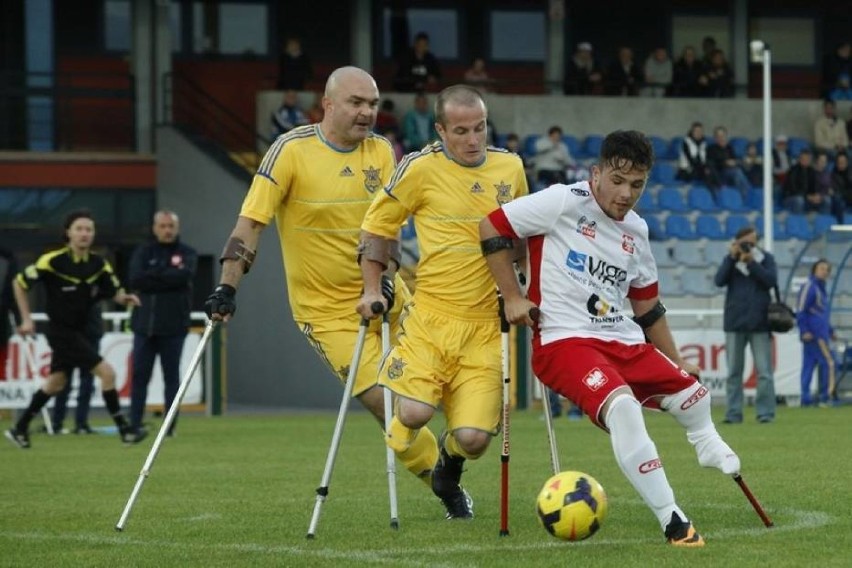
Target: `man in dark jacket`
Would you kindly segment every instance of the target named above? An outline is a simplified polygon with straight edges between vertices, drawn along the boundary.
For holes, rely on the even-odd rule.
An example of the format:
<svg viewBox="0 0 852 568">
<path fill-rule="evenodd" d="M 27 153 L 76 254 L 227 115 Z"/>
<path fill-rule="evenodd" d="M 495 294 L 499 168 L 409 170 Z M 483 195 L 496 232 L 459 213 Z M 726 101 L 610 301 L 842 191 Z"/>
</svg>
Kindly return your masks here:
<svg viewBox="0 0 852 568">
<path fill-rule="evenodd" d="M 179 387 L 179 368 L 180 358 L 190 319 L 192 284 L 197 264 L 197 251 L 179 241 L 179 218 L 173 211 L 160 210 L 154 216 L 152 229 L 155 239 L 138 247 L 132 256 L 129 273 L 129 285 L 142 298 L 142 305 L 134 311 L 131 317 L 131 328 L 134 333 L 133 368 L 131 399 L 130 426 L 137 435 L 144 435 L 141 427 L 149 384 L 156 356 L 159 354 L 165 387 L 164 398 L 166 409 L 170 408 Z"/>
<path fill-rule="evenodd" d="M 768 323 L 767 313 L 771 290 L 777 286 L 777 267 L 772 254 L 757 247 L 757 233 L 754 227 L 748 226 L 739 230 L 715 276 L 715 284 L 720 287 L 727 286 L 724 311 L 724 325 L 728 374 L 726 386 L 727 404 L 725 423 L 741 423 L 743 419 L 743 375 L 746 345 L 750 343 L 757 375 L 756 412 L 758 421 L 764 423 L 773 422 L 775 413 L 775 399 L 774 382 L 771 361 L 771 336 Z"/>
</svg>

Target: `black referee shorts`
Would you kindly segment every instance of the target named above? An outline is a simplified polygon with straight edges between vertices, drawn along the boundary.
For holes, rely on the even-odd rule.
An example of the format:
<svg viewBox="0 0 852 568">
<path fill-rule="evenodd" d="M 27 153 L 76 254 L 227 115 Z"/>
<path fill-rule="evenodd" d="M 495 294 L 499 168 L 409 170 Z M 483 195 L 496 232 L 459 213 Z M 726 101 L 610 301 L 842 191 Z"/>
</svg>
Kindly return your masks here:
<svg viewBox="0 0 852 568">
<path fill-rule="evenodd" d="M 91 370 L 103 360 L 96 348 L 87 337 L 84 329 L 78 330 L 70 328 L 55 326 L 49 326 L 46 335 L 49 344 L 52 350 L 52 356 L 50 368 L 51 373 L 77 368 Z"/>
</svg>

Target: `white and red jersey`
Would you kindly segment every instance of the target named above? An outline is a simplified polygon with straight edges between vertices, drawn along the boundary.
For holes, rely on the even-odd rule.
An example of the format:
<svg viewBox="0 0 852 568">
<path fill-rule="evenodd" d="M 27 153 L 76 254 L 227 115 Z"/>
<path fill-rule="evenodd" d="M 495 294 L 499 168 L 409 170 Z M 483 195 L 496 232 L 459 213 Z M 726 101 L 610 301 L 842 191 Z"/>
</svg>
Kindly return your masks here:
<svg viewBox="0 0 852 568">
<path fill-rule="evenodd" d="M 528 239 L 530 274 L 529 299 L 540 307 L 542 315 L 538 328 L 540 343 L 544 345 L 561 339 L 584 337 L 631 344 L 645 343 L 643 330 L 624 311 L 630 308 L 625 299 L 651 299 L 658 295 L 656 263 L 650 250 L 647 223 L 631 210 L 621 222 L 611 218 L 600 208 L 591 192 L 589 183 L 585 181 L 570 185 L 556 184 L 529 196 L 507 203 L 488 217 L 502 236 Z"/>
</svg>

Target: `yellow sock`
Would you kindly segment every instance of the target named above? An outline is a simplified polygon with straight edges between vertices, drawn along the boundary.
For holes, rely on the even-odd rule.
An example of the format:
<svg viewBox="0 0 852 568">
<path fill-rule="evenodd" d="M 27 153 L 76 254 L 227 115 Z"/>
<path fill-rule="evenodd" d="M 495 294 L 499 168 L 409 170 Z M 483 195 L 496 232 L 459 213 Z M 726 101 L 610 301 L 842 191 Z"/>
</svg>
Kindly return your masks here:
<svg viewBox="0 0 852 568">
<path fill-rule="evenodd" d="M 407 469 L 431 488 L 431 471 L 438 459 L 438 448 L 436 439 L 433 433 L 426 427 L 416 430 L 412 430 L 403 425 L 395 415 L 391 422 L 390 432 L 386 437 L 386 443 L 393 450 L 400 461 Z"/>
</svg>

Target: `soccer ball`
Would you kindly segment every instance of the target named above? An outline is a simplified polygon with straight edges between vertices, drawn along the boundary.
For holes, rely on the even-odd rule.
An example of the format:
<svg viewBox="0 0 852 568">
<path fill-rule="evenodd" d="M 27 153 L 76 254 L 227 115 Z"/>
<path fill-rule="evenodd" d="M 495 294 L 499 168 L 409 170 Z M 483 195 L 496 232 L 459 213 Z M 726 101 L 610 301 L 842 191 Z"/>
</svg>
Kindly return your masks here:
<svg viewBox="0 0 852 568">
<path fill-rule="evenodd" d="M 542 526 L 552 535 L 560 539 L 571 541 L 577 541 L 585 539 L 597 532 L 605 518 L 607 510 L 607 500 L 603 487 L 592 477 L 579 471 L 564 471 L 547 480 L 537 498 L 537 513 Z"/>
</svg>

